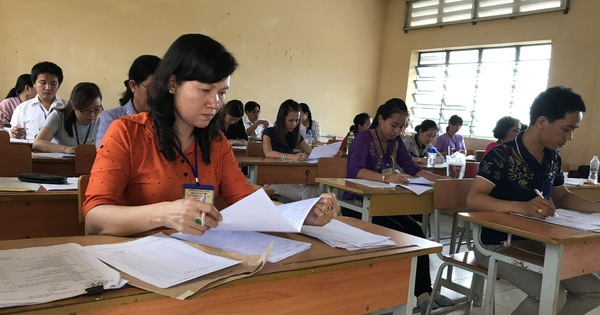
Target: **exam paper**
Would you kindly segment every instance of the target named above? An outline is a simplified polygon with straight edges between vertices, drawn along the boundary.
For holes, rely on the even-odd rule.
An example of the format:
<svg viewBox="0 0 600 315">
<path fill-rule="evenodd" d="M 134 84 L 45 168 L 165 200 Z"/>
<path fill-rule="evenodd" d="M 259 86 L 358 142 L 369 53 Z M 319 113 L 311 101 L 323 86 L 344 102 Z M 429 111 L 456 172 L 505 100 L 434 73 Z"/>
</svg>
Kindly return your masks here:
<svg viewBox="0 0 600 315">
<path fill-rule="evenodd" d="M 42 184 L 42 185 L 45 189 L 49 191 L 54 190 L 77 190 L 78 188 L 78 177 L 68 177 L 67 180 L 67 184 Z"/>
<path fill-rule="evenodd" d="M 13 192 L 17 191 L 28 192 L 33 192 L 39 189 L 41 185 L 36 183 L 32 183 L 24 182 L 20 181 L 17 177 L 0 177 L 0 191 L 9 191 Z"/>
<path fill-rule="evenodd" d="M 340 148 L 341 144 L 341 141 L 340 141 L 329 144 L 320 146 L 313 147 L 311 152 L 308 158 L 308 160 L 313 160 L 318 159 L 322 157 L 331 157 L 335 156 L 338 152 Z"/>
<path fill-rule="evenodd" d="M 110 268 L 94 257 L 82 251 L 80 245 L 72 243 L 59 245 L 18 249 L 4 250 L 0 251 L 0 307 L 6 307 L 24 305 L 39 304 L 86 294 L 86 288 L 102 285 L 104 289 L 113 289 L 122 287 L 127 281 L 122 280 L 118 272 Z"/>
<path fill-rule="evenodd" d="M 263 189 L 259 189 L 250 195 L 226 208 L 221 211 L 223 219 L 214 230 L 243 231 L 272 232 L 291 232 L 296 233 L 300 232 L 304 220 L 312 208 L 319 198 L 315 198 L 284 204 L 279 206 L 275 206 Z"/>
<path fill-rule="evenodd" d="M 412 177 L 409 180 L 409 184 L 387 183 L 361 179 L 345 178 L 346 181 L 352 182 L 369 187 L 374 188 L 391 188 L 402 187 L 407 189 L 413 192 L 418 195 L 420 195 L 425 192 L 431 190 L 433 185 L 433 182 L 421 177 L 416 178 Z"/>
<path fill-rule="evenodd" d="M 311 243 L 297 241 L 289 239 L 265 234 L 256 232 L 242 231 L 224 231 L 211 229 L 207 231 L 201 236 L 179 233 L 171 234 L 172 237 L 229 251 L 249 255 L 259 255 L 264 253 L 271 243 L 273 243 L 272 249 L 268 258 L 268 262 L 275 263 L 294 255 L 307 250 L 311 247 Z"/>
<path fill-rule="evenodd" d="M 166 288 L 237 264 L 241 262 L 217 256 L 208 254 L 180 241 L 160 233 L 132 241 L 114 244 L 86 246 L 82 249 L 121 271 L 159 288 Z"/>
<path fill-rule="evenodd" d="M 544 222 L 562 226 L 582 231 L 595 232 L 600 232 L 600 213 L 591 213 L 559 208 L 556 211 L 557 216 L 552 217 L 548 217 L 544 219 L 513 213 L 513 215 L 524 217 Z"/>
<path fill-rule="evenodd" d="M 388 237 L 378 235 L 368 232 L 362 230 L 335 219 L 323 227 L 303 225 L 301 233 L 303 234 L 318 238 L 332 247 L 337 247 L 344 248 L 348 250 L 354 250 L 387 246 L 395 245 L 395 242 Z"/>
</svg>

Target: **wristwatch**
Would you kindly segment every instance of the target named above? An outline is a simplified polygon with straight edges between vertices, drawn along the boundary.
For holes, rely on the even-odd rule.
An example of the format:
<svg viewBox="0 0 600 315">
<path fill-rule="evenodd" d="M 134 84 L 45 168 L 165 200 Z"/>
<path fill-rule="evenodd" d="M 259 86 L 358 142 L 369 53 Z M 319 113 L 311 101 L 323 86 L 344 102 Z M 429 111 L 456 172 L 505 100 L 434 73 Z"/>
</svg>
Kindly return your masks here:
<svg viewBox="0 0 600 315">
<path fill-rule="evenodd" d="M 287 154 L 283 154 L 283 159 L 287 159 Z"/>
</svg>

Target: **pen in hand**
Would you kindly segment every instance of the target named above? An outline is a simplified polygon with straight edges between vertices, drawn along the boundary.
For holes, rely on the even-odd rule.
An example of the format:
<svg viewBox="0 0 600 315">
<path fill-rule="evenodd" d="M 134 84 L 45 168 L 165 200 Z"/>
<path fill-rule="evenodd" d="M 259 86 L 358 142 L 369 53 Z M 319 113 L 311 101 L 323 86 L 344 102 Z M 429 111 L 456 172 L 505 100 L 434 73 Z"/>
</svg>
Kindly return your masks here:
<svg viewBox="0 0 600 315">
<path fill-rule="evenodd" d="M 534 189 L 534 191 L 537 195 L 543 199 L 545 199 L 541 192 L 537 189 Z M 559 217 L 557 213 L 555 211 L 554 216 L 555 217 L 559 218 L 557 217 Z"/>
</svg>

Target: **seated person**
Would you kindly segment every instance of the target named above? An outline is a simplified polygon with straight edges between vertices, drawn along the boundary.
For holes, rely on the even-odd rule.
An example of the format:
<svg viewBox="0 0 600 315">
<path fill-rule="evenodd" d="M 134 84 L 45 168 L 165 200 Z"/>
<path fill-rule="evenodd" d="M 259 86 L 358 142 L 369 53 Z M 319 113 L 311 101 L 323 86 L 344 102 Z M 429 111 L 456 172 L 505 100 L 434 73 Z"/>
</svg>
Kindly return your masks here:
<svg viewBox="0 0 600 315">
<path fill-rule="evenodd" d="M 352 132 L 356 136 L 360 132 L 368 130 L 372 122 L 372 118 L 366 113 L 360 113 L 354 117 L 352 126 L 350 126 L 348 134 L 344 138 L 341 143 L 339 151 L 341 154 L 345 154 L 347 151 L 347 145 L 348 137 Z"/>
<path fill-rule="evenodd" d="M 21 103 L 35 97 L 37 93 L 33 86 L 30 74 L 21 74 L 18 78 L 14 87 L 7 94 L 5 99 L 0 102 L 0 128 L 3 126 L 10 126 L 10 122 L 15 108 Z"/>
<path fill-rule="evenodd" d="M 29 140 L 33 140 L 43 125 L 48 116 L 53 109 L 59 109 L 66 106 L 66 101 L 56 95 L 57 92 L 63 80 L 63 76 L 62 69 L 57 65 L 51 62 L 45 61 L 32 66 L 31 77 L 37 96 L 20 104 L 16 107 L 11 118 L 11 138 L 23 138 Z"/>
<path fill-rule="evenodd" d="M 52 152 L 74 154 L 76 146 L 82 144 L 94 145 L 99 123 L 99 115 L 102 110 L 102 96 L 97 84 L 86 82 L 79 83 L 74 87 L 66 107 L 51 112 L 35 139 L 32 146 L 33 150 L 41 152 Z"/>
<path fill-rule="evenodd" d="M 289 98 L 280 105 L 274 127 L 266 128 L 263 133 L 263 150 L 266 158 L 301 161 L 307 160 L 312 150 L 299 133 L 300 107 L 298 103 Z M 278 184 L 276 185 L 270 185 L 277 193 L 293 201 L 301 200 L 315 197 L 317 194 L 317 185 L 301 184 Z M 298 149 L 298 153 L 293 153 Z"/>
<path fill-rule="evenodd" d="M 455 115 L 452 115 L 449 120 L 448 125 L 446 128 L 446 133 L 445 133 L 438 137 L 435 143 L 435 146 L 438 152 L 445 156 L 448 154 L 451 154 L 457 151 L 462 151 L 466 156 L 466 148 L 463 136 L 457 133 L 461 128 L 463 123 L 463 119 L 459 116 Z M 448 152 L 448 148 L 449 147 L 451 152 Z"/>
<path fill-rule="evenodd" d="M 185 233 L 199 235 L 217 226 L 223 215 L 211 204 L 194 199 L 183 199 L 183 184 L 214 186 L 214 198 L 221 196 L 229 205 L 251 194 L 254 190 L 240 171 L 231 147 L 220 130 L 214 117 L 220 107 L 229 87 L 230 76 L 238 66 L 236 60 L 221 44 L 202 34 L 186 34 L 178 38 L 167 51 L 155 73 L 155 86 L 149 96 L 150 112 L 123 117 L 112 122 L 105 137 L 113 137 L 115 141 L 105 141 L 99 146 L 96 159 L 92 169 L 83 210 L 87 234 L 103 234 L 123 236 L 135 235 L 162 228 L 170 228 Z M 304 224 L 323 225 L 331 221 L 339 207 L 333 194 L 323 194 L 307 216 Z"/>
<path fill-rule="evenodd" d="M 519 120 L 515 118 L 508 116 L 504 116 L 498 120 L 493 132 L 494 137 L 498 139 L 496 142 L 491 142 L 486 146 L 485 153 L 489 152 L 492 148 L 502 143 L 515 139 L 518 134 L 521 130 L 521 125 Z"/>
<path fill-rule="evenodd" d="M 429 149 L 434 147 L 432 143 L 433 139 L 437 136 L 439 130 L 437 125 L 434 121 L 426 119 L 427 120 L 422 121 L 421 124 L 415 127 L 415 134 L 402 137 L 403 142 L 405 143 L 411 155 L 418 163 L 425 163 L 427 158 Z M 423 162 L 422 158 L 426 158 Z"/>
<path fill-rule="evenodd" d="M 223 132 L 230 143 L 235 146 L 243 146 L 247 145 L 248 139 L 245 128 L 241 119 L 243 116 L 243 103 L 238 100 L 231 100 L 218 112 L 217 117 L 221 131 Z"/>
<path fill-rule="evenodd" d="M 251 138 L 260 138 L 264 129 L 270 126 L 269 121 L 259 118 L 261 110 L 261 106 L 257 102 L 253 101 L 249 101 L 244 105 L 244 110 L 246 115 L 242 118 L 244 125 L 246 129 L 246 134 Z"/>
<path fill-rule="evenodd" d="M 312 141 L 316 144 L 320 139 L 320 125 L 317 121 L 312 119 L 312 115 L 311 111 L 309 107 L 306 103 L 299 103 L 302 113 L 301 117 L 300 130 L 300 134 L 305 140 L 309 130 L 312 134 Z M 314 144 L 310 143 L 311 147 Z"/>
<path fill-rule="evenodd" d="M 115 120 L 122 116 L 127 116 L 142 112 L 147 112 L 149 109 L 147 104 L 148 90 L 154 79 L 153 73 L 160 62 L 160 58 L 153 55 L 142 55 L 135 59 L 128 72 L 128 79 L 123 82 L 126 88 L 119 101 L 121 106 L 110 109 L 103 112 L 100 118 L 100 124 L 98 128 L 98 133 L 96 139 L 96 147 L 98 147 L 110 124 Z"/>
<path fill-rule="evenodd" d="M 580 126 L 586 107 L 581 96 L 564 87 L 551 87 L 538 95 L 531 105 L 529 128 L 516 136 L 515 141 L 504 142 L 491 149 L 482 159 L 479 170 L 467 196 L 467 208 L 472 211 L 490 211 L 506 213 L 517 213 L 532 217 L 545 218 L 554 216 L 556 208 L 562 208 L 594 213 L 600 212 L 600 204 L 586 199 L 570 191 L 564 184 L 564 178 L 561 169 L 562 162 L 559 150 L 567 141 L 572 140 L 574 131 Z M 557 304 L 557 314 L 586 314 L 600 305 L 600 280 L 597 275 L 589 273 L 560 281 Z M 512 314 L 538 314 L 542 287 L 542 274 L 524 268 L 517 264 L 498 262 L 496 273 L 527 294 Z M 504 243 L 508 234 L 485 227 L 481 232 L 481 242 L 491 251 L 501 251 L 506 249 Z M 525 248 L 538 247 L 538 242 L 513 236 L 510 244 Z M 479 264 L 484 267 L 488 266 L 489 258 L 475 247 L 475 256 Z M 542 196 L 537 195 L 536 189 L 540 192 Z"/>
<path fill-rule="evenodd" d="M 434 174 L 421 169 L 413 160 L 406 146 L 402 141 L 399 135 L 406 123 L 408 116 L 408 110 L 404 101 L 396 98 L 388 100 L 385 104 L 380 106 L 368 132 L 359 133 L 355 138 L 348 156 L 347 177 L 370 180 L 387 183 L 395 183 L 408 184 L 408 176 L 423 177 L 432 181 L 443 177 Z M 417 298 L 417 306 L 422 310 L 426 311 L 432 291 L 430 272 L 429 256 L 425 255 L 417 258 L 416 278 L 414 291 Z M 376 216 L 371 218 L 373 223 L 423 238 L 426 238 L 421 227 L 410 215 L 397 215 L 393 216 Z M 452 300 L 435 291 L 433 308 L 440 306 L 449 306 L 455 304 Z M 359 218 L 359 212 L 343 208 L 342 214 Z M 352 199 L 357 197 L 346 192 L 343 199 Z"/>
</svg>

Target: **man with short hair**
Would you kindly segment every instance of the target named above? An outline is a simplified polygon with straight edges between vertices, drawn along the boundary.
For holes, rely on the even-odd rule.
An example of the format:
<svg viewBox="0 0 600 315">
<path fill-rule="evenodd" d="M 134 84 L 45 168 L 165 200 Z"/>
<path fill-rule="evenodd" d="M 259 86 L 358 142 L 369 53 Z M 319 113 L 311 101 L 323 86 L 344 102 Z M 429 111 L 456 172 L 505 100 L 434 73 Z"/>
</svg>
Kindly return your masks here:
<svg viewBox="0 0 600 315">
<path fill-rule="evenodd" d="M 32 82 L 37 93 L 36 97 L 22 103 L 16 107 L 11 120 L 11 137 L 16 138 L 24 138 L 28 140 L 33 140 L 42 126 L 50 112 L 54 109 L 59 109 L 65 107 L 67 102 L 56 95 L 57 92 L 63 80 L 62 68 L 51 62 L 45 61 L 34 65 L 31 71 Z"/>
<path fill-rule="evenodd" d="M 270 126 L 268 121 L 263 119 L 259 119 L 261 108 L 257 102 L 253 101 L 249 101 L 244 105 L 244 110 L 246 115 L 242 118 L 244 125 L 246 129 L 246 134 L 250 137 L 260 138 L 264 129 Z"/>
<path fill-rule="evenodd" d="M 554 216 L 555 207 L 591 212 L 600 212 L 600 204 L 583 198 L 571 192 L 564 184 L 560 155 L 557 150 L 573 137 L 574 130 L 579 127 L 586 108 L 581 96 L 564 87 L 551 87 L 537 96 L 530 109 L 530 126 L 513 140 L 502 143 L 490 150 L 480 163 L 479 171 L 467 196 L 467 208 L 472 211 L 491 211 L 509 213 L 516 213 L 539 218 Z M 560 314 L 584 314 L 600 305 L 600 278 L 592 274 L 561 280 L 557 304 Z M 542 275 L 515 265 L 498 262 L 498 274 L 528 295 L 512 314 L 538 314 L 541 291 Z M 499 251 L 504 248 L 503 241 L 507 239 L 507 234 L 493 229 L 482 229 L 481 241 L 492 251 Z M 475 250 L 476 260 L 486 268 L 490 258 Z M 512 245 L 522 242 L 530 243 L 535 241 L 513 236 Z"/>
</svg>

